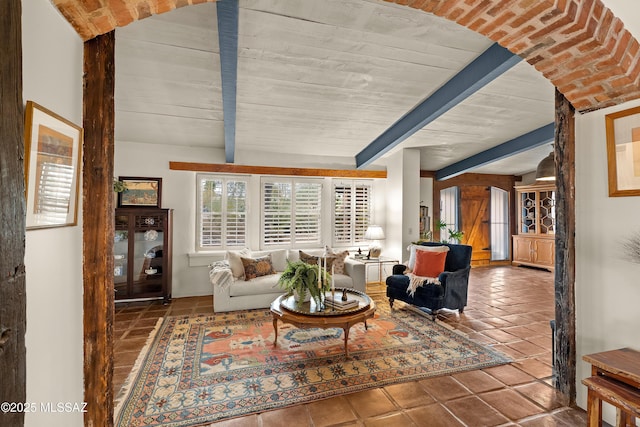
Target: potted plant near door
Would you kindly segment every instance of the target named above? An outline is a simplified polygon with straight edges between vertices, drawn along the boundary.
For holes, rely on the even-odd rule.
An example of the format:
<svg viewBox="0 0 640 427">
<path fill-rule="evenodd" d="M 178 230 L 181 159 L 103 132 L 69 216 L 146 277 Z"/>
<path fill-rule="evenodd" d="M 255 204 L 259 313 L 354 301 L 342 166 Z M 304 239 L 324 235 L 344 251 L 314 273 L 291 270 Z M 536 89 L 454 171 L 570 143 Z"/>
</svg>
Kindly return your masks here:
<svg viewBox="0 0 640 427">
<path fill-rule="evenodd" d="M 321 270 L 318 265 L 309 264 L 302 261 L 294 261 L 296 262 L 287 261 L 287 266 L 283 272 L 277 284 L 290 295 L 294 295 L 297 303 L 300 304 L 307 298 L 313 298 L 317 307 L 321 307 L 324 299 L 324 295 L 326 291 L 330 290 L 331 279 L 331 275 L 323 269 Z"/>
<path fill-rule="evenodd" d="M 440 220 L 437 226 L 439 227 L 440 233 L 441 242 L 446 243 L 454 243 L 459 244 L 464 236 L 464 231 L 459 230 L 455 230 L 448 228 L 447 223 L 442 220 Z M 448 236 L 444 237 L 444 231 L 448 232 Z"/>
</svg>

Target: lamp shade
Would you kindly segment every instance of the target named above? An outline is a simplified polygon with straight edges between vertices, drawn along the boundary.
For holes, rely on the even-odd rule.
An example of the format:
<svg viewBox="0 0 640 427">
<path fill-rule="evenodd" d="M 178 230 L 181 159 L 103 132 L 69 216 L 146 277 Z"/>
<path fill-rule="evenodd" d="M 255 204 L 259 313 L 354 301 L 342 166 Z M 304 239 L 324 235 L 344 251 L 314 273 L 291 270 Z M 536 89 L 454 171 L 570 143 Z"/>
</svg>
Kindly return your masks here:
<svg viewBox="0 0 640 427">
<path fill-rule="evenodd" d="M 365 233 L 364 238 L 368 240 L 381 240 L 385 239 L 385 236 L 383 230 L 381 226 L 373 225 L 369 225 Z"/>
<path fill-rule="evenodd" d="M 555 180 L 555 167 L 554 152 L 552 152 L 540 162 L 537 167 L 536 174 L 536 181 L 551 181 Z"/>
</svg>

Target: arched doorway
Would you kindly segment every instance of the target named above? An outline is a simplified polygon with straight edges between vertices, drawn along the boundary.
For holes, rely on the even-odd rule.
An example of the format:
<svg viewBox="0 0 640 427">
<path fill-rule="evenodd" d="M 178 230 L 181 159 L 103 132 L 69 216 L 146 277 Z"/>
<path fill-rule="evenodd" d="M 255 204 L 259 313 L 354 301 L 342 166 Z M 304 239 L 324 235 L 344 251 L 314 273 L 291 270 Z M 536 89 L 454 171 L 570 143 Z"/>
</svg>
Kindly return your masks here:
<svg viewBox="0 0 640 427">
<path fill-rule="evenodd" d="M 428 0 L 413 3 L 408 6 L 452 20 L 494 40 L 521 56 L 543 73 L 578 110 L 585 111 L 616 104 L 640 96 L 638 87 L 634 85 L 639 71 L 631 69 L 637 55 L 636 42 L 623 27 L 602 4 L 587 1 L 580 5 L 570 2 L 561 8 L 553 4 L 545 3 L 523 8 L 514 3 L 506 5 L 501 1 L 493 1 L 470 7 L 464 0 L 441 1 Z M 155 1 L 151 0 L 144 2 L 131 0 L 123 2 L 131 7 L 100 7 L 88 12 L 80 1 L 64 3 L 58 0 L 60 10 L 86 40 L 155 13 L 162 13 L 188 4 L 179 0 Z M 110 252 L 109 248 L 103 247 L 101 252 Z M 97 303 L 91 307 L 99 308 L 104 306 Z M 620 76 L 612 80 L 611 76 Z"/>
</svg>

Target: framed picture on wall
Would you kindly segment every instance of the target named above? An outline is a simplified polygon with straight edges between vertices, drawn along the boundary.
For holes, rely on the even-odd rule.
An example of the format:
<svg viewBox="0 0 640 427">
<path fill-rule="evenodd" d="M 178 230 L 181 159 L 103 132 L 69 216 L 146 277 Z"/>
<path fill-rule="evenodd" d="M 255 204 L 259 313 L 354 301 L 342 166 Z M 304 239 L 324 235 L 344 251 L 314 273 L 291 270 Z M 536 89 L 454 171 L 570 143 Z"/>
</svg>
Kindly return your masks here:
<svg viewBox="0 0 640 427">
<path fill-rule="evenodd" d="M 161 198 L 162 178 L 127 177 L 120 177 L 117 179 L 124 184 L 124 191 L 118 193 L 118 207 L 144 207 L 157 208 L 161 207 Z"/>
<path fill-rule="evenodd" d="M 640 106 L 611 114 L 605 116 L 607 148 L 609 196 L 613 197 L 624 196 L 640 196 Z"/>
<path fill-rule="evenodd" d="M 32 101 L 27 101 L 25 112 L 25 174 L 27 209 L 26 218 L 26 229 L 34 229 L 76 225 L 79 184 L 79 176 L 83 130 L 77 125 Z"/>
</svg>

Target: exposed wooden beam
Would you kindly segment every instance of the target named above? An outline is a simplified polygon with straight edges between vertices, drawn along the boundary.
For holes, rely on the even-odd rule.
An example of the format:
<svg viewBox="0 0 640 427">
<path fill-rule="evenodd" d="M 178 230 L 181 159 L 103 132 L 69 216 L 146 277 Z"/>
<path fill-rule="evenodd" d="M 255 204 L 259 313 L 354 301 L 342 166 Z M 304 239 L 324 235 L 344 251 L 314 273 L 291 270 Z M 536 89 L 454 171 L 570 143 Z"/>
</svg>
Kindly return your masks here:
<svg viewBox="0 0 640 427">
<path fill-rule="evenodd" d="M 112 257 L 114 241 L 114 195 L 113 191 L 115 110 L 114 101 L 115 75 L 115 30 L 84 43 L 84 80 L 83 125 L 84 129 L 83 162 L 83 287 L 84 351 L 84 397 L 88 410 L 84 415 L 85 426 L 113 427 L 113 354 L 114 284 L 113 280 L 114 262 Z"/>
<path fill-rule="evenodd" d="M 0 2 L 0 87 L 0 225 L 0 242 L 1 247 L 0 266 L 0 402 L 15 402 L 19 404 L 26 402 L 26 348 L 25 344 L 26 322 L 25 230 L 24 133 L 22 62 L 22 0 L 9 0 Z M 0 413 L 0 426 L 23 426 L 25 415 L 20 405 L 16 411 L 3 409 Z"/>
<path fill-rule="evenodd" d="M 568 398 L 570 405 L 574 405 L 576 397 L 576 312 L 575 289 L 575 130 L 574 109 L 570 102 L 556 89 L 556 119 L 557 127 L 554 148 L 555 157 L 556 191 L 555 272 L 555 316 L 556 326 L 555 343 L 555 368 L 557 375 L 556 387 Z"/>
<path fill-rule="evenodd" d="M 171 170 L 178 170 L 200 172 L 225 173 L 248 174 L 300 176 L 329 177 L 362 178 L 387 178 L 387 171 L 367 171 L 351 170 L 329 169 L 296 168 L 288 167 L 248 166 L 224 164 L 215 164 L 184 162 L 177 162 L 171 161 L 169 164 Z"/>
<path fill-rule="evenodd" d="M 451 178 L 481 166 L 515 155 L 551 142 L 554 140 L 554 135 L 555 123 L 549 123 L 549 124 L 515 138 L 446 167 L 436 171 L 436 180 L 443 180 Z"/>
<path fill-rule="evenodd" d="M 233 163 L 235 155 L 236 109 L 238 46 L 239 6 L 238 0 L 220 0 L 216 2 L 219 39 L 220 62 L 221 70 L 222 98 L 224 117 L 224 126 L 225 154 L 226 162 Z"/>
<path fill-rule="evenodd" d="M 518 63 L 521 58 L 495 43 L 472 62 L 426 99 L 407 113 L 360 152 L 356 156 L 356 167 L 361 168 L 367 166 L 397 145 L 496 78 Z"/>
<path fill-rule="evenodd" d="M 420 178 L 434 178 L 435 180 L 435 176 L 436 172 L 434 171 L 432 171 L 420 170 Z"/>
</svg>

